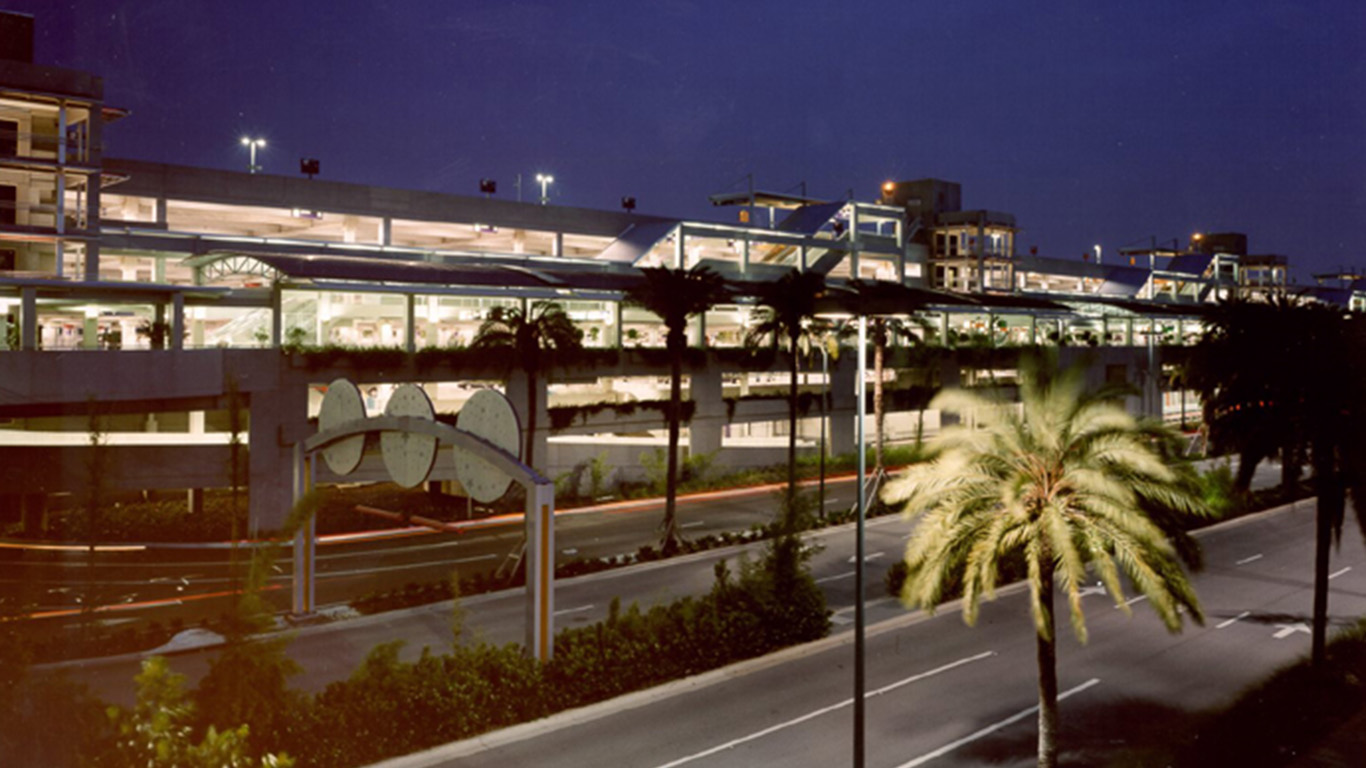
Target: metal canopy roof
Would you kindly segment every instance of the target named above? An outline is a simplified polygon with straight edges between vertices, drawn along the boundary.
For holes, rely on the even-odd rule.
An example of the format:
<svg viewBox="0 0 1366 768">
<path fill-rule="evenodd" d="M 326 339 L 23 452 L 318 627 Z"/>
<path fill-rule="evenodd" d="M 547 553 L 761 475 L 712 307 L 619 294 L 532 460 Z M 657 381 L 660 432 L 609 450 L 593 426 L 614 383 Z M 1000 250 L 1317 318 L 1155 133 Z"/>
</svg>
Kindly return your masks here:
<svg viewBox="0 0 1366 768">
<path fill-rule="evenodd" d="M 833 218 L 844 208 L 847 203 L 840 201 L 836 202 L 802 206 L 779 222 L 776 228 L 781 231 L 812 235 Z"/>
<path fill-rule="evenodd" d="M 682 223 L 677 221 L 653 221 L 635 224 L 622 233 L 596 257 L 598 260 L 629 264 L 633 264 L 652 249 Z"/>
<path fill-rule="evenodd" d="M 755 190 L 751 193 L 747 191 L 713 194 L 708 198 L 714 206 L 746 206 L 751 205 L 774 208 L 794 209 L 809 205 L 827 203 L 822 199 L 781 192 Z"/>
</svg>

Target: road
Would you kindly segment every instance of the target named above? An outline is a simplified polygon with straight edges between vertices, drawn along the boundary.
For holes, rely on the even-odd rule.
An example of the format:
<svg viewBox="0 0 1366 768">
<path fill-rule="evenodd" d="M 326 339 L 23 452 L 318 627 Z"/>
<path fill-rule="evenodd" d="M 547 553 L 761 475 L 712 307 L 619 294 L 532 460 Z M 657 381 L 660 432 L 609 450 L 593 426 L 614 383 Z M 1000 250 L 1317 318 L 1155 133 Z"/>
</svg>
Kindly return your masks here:
<svg viewBox="0 0 1366 768">
<path fill-rule="evenodd" d="M 1173 636 L 1139 600 L 1131 618 L 1100 593 L 1084 597 L 1090 643 L 1079 645 L 1063 620 L 1060 626 L 1059 668 L 1065 752 L 1077 765 L 1095 762 L 1095 752 L 1145 735 L 1151 737 L 1194 713 L 1227 703 L 1242 689 L 1308 652 L 1313 550 L 1313 505 L 1304 503 L 1222 525 L 1200 533 L 1207 565 L 1194 581 L 1209 620 Z M 392 766 L 633 766 L 667 768 L 682 766 L 847 765 L 851 752 L 852 648 L 846 626 L 836 637 L 772 658 L 750 662 L 684 685 L 672 684 L 625 707 L 610 703 L 400 761 Z M 920 765 L 1032 765 L 1035 733 L 1036 670 L 1027 596 L 1016 587 L 984 607 L 976 627 L 967 630 L 952 607 L 932 617 L 908 613 L 875 626 L 868 641 L 867 766 L 905 768 Z M 1334 624 L 1341 626 L 1366 613 L 1366 555 L 1358 537 L 1349 534 L 1333 557 L 1330 608 Z M 896 526 L 887 523 L 876 530 L 895 539 Z M 874 609 L 874 622 L 889 611 L 884 604 Z"/>
<path fill-rule="evenodd" d="M 225 545 L 152 545 L 110 546 L 92 556 L 83 547 L 43 548 L 0 547 L 5 569 L 0 577 L 0 597 L 11 597 L 15 604 L 32 605 L 49 638 L 82 622 L 83 601 L 106 607 L 98 616 L 110 622 L 182 621 L 190 626 L 230 610 L 249 555 L 238 551 L 236 579 L 229 570 L 233 552 Z M 521 541 L 521 521 L 517 515 L 472 522 L 459 533 L 441 533 L 419 528 L 407 534 L 375 538 L 323 537 L 318 548 L 317 604 L 322 606 L 344 604 L 357 597 L 402 586 L 449 579 L 455 570 L 464 580 L 494 570 Z M 557 561 L 632 555 L 641 545 L 657 542 L 663 506 L 657 498 L 562 512 L 556 516 Z M 772 490 L 743 490 L 739 492 L 700 494 L 680 499 L 677 515 L 684 535 L 693 538 L 765 524 L 773 520 Z M 286 552 L 276 562 L 266 595 L 280 610 L 287 610 L 292 563 Z M 827 483 L 827 510 L 848 509 L 854 502 L 852 475 Z"/>
</svg>

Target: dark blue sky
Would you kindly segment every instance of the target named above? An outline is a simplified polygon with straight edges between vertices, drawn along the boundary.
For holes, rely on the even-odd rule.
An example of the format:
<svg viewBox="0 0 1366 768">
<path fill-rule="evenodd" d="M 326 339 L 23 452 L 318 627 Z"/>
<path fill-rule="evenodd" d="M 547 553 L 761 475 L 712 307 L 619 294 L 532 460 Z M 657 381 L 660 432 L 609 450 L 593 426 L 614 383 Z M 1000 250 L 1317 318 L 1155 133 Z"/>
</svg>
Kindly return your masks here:
<svg viewBox="0 0 1366 768">
<path fill-rule="evenodd" d="M 624 193 L 638 197 L 641 212 L 712 219 L 732 212 L 710 209 L 707 194 L 741 187 L 750 172 L 764 189 L 793 189 L 803 180 L 812 196 L 875 198 L 880 181 L 932 176 L 962 182 L 965 206 L 1012 212 L 1020 225 L 1019 249 L 1075 259 L 1097 242 L 1110 251 L 1135 241 L 1185 239 L 1194 231 L 1245 231 L 1252 251 L 1287 254 L 1302 274 L 1343 264 L 1366 267 L 1366 2 L 1273 0 L 1109 2 L 852 2 L 456 2 L 109 0 L 0 0 L 0 6 L 36 15 L 38 62 L 98 72 L 105 77 L 107 101 L 133 112 L 106 135 L 112 155 L 222 168 L 245 168 L 244 132 L 267 137 L 266 172 L 294 174 L 299 156 L 319 157 L 325 179 L 473 194 L 480 176 L 497 178 L 501 197 L 514 197 L 513 176 L 541 171 L 554 173 L 553 203 L 612 209 Z"/>
</svg>

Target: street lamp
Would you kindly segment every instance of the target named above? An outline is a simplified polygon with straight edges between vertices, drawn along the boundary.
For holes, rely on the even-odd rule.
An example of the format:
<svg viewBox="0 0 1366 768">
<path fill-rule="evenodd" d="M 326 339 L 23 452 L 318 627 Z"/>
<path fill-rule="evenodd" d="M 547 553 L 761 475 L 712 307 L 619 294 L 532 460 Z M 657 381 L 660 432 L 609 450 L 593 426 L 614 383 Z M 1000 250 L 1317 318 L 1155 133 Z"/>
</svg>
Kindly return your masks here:
<svg viewBox="0 0 1366 768">
<path fill-rule="evenodd" d="M 1093 246 L 1095 254 L 1095 260 L 1097 264 L 1100 264 L 1102 260 L 1102 249 L 1101 245 L 1097 244 Z"/>
<path fill-rule="evenodd" d="M 257 164 L 256 159 L 257 149 L 266 147 L 266 140 L 263 138 L 254 138 L 243 136 L 240 140 L 241 144 L 249 148 L 249 164 L 248 169 L 251 174 L 258 173 L 262 168 Z"/>
<path fill-rule="evenodd" d="M 540 174 L 538 173 L 535 178 L 536 182 L 540 184 L 541 188 L 541 192 L 540 205 L 546 205 L 548 201 L 548 185 L 554 182 L 554 177 L 548 174 Z"/>
</svg>

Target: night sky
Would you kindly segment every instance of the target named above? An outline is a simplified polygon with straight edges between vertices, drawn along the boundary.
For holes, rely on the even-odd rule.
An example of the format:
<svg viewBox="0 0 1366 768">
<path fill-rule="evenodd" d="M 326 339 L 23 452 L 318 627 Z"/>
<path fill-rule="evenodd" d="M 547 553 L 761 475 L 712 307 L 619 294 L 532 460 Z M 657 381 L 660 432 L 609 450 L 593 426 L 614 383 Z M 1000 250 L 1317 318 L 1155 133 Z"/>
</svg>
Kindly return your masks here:
<svg viewBox="0 0 1366 768">
<path fill-rule="evenodd" d="M 1097 242 L 1107 250 L 1206 231 L 1245 231 L 1252 252 L 1288 254 L 1300 278 L 1341 265 L 1366 267 L 1366 3 L 1356 0 L 1293 3 L 1282 0 L 1103 2 L 689 2 L 353 2 L 142 0 L 0 0 L 0 7 L 36 15 L 38 63 L 92 71 L 105 77 L 107 103 L 133 111 L 106 133 L 109 155 L 245 170 L 244 134 L 264 136 L 266 173 L 296 174 L 300 156 L 321 158 L 323 179 L 475 195 L 480 177 L 497 178 L 500 197 L 515 199 L 514 176 L 522 172 L 528 200 L 535 172 L 553 172 L 552 203 L 613 209 L 623 194 L 636 196 L 642 213 L 713 219 L 735 215 L 707 204 L 707 194 L 742 189 L 750 172 L 761 189 L 796 191 L 803 180 L 812 196 L 873 200 L 883 179 L 943 178 L 963 183 L 965 207 L 1013 212 L 1021 229 L 1018 250 L 1075 259 Z"/>
</svg>

